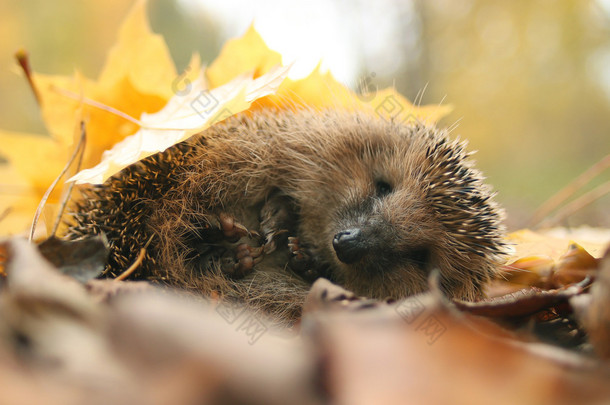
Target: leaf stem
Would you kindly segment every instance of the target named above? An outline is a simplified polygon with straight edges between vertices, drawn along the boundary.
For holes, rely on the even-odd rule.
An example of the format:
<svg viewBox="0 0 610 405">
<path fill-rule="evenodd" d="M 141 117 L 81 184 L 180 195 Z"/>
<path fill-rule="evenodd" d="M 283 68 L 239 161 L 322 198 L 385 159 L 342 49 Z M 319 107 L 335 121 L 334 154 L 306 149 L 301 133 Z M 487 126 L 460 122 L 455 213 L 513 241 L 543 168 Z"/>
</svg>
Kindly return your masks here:
<svg viewBox="0 0 610 405">
<path fill-rule="evenodd" d="M 24 49 L 20 49 L 15 53 L 15 57 L 19 65 L 23 71 L 33 93 L 36 100 L 39 105 L 41 104 L 41 99 L 32 77 L 32 73 L 29 62 L 29 57 L 28 53 Z"/>
</svg>

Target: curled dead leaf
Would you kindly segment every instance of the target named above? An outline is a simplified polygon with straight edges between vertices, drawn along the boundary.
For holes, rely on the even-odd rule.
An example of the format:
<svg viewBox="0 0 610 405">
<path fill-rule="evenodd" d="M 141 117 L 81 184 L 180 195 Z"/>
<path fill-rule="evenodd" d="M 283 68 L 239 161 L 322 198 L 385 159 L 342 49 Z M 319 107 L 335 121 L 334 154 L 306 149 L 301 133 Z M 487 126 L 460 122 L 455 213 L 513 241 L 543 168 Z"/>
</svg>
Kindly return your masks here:
<svg viewBox="0 0 610 405">
<path fill-rule="evenodd" d="M 106 239 L 103 235 L 93 235 L 80 240 L 72 241 L 63 240 L 53 236 L 44 241 L 38 245 L 39 252 L 56 267 L 61 272 L 74 278 L 79 281 L 84 283 L 101 275 L 106 265 L 110 250 Z"/>
<path fill-rule="evenodd" d="M 504 296 L 492 298 L 475 302 L 470 302 L 458 300 L 453 301 L 457 308 L 463 311 L 477 315 L 491 317 L 502 317 L 507 318 L 516 317 L 520 317 L 533 314 L 543 309 L 565 303 L 571 298 L 584 292 L 591 283 L 590 279 L 586 279 L 580 283 L 569 287 L 555 290 L 541 290 L 537 288 L 524 289 Z"/>
<path fill-rule="evenodd" d="M 570 244 L 567 252 L 560 257 L 551 276 L 551 284 L 555 286 L 563 286 L 579 282 L 588 276 L 593 276 L 597 273 L 599 264 L 597 259 L 591 255 L 581 246 L 574 242 Z"/>
<path fill-rule="evenodd" d="M 502 277 L 506 282 L 522 286 L 531 286 L 546 289 L 555 289 L 582 281 L 587 276 L 594 276 L 598 266 L 598 260 L 592 255 L 579 243 L 572 241 L 566 243 L 567 247 L 561 250 L 560 246 L 565 243 L 565 240 L 544 236 L 525 230 L 510 235 L 508 241 L 517 242 L 516 247 L 518 252 L 533 252 L 538 248 L 540 253 L 523 256 L 516 255 L 506 265 L 502 266 Z"/>
</svg>

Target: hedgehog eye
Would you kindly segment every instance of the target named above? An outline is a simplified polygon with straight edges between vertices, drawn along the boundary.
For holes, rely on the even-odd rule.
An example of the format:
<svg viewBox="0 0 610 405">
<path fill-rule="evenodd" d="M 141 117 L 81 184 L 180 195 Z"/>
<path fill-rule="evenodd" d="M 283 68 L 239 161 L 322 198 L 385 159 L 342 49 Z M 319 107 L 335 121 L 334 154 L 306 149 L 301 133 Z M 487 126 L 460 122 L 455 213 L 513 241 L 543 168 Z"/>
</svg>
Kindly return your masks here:
<svg viewBox="0 0 610 405">
<path fill-rule="evenodd" d="M 392 186 L 388 183 L 384 181 L 376 181 L 375 183 L 376 193 L 377 197 L 381 198 L 391 193 L 393 190 Z"/>
</svg>

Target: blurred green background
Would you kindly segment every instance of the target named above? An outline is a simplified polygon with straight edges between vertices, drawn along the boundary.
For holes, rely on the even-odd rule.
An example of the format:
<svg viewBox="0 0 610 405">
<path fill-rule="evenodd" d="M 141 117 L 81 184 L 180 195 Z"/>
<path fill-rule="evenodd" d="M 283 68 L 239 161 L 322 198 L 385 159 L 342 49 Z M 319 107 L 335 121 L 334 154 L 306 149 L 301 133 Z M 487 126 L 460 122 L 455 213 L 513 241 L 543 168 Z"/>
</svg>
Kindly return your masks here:
<svg viewBox="0 0 610 405">
<path fill-rule="evenodd" d="M 453 133 L 469 140 L 479 166 L 499 194 L 498 199 L 507 209 L 510 229 L 526 226 L 531 215 L 544 201 L 610 152 L 610 0 L 461 0 L 301 1 L 285 2 L 274 0 L 258 1 L 150 0 L 149 13 L 153 30 L 164 35 L 179 70 L 186 66 L 192 51 L 198 51 L 207 63 L 212 61 L 226 39 L 241 35 L 253 20 L 268 44 L 296 62 L 295 75 L 301 75 L 315 66 L 320 58 L 339 80 L 355 89 L 363 79 L 373 87 L 394 85 L 410 99 L 428 103 L 450 103 L 456 108 L 440 125 L 458 125 Z M 116 39 L 117 29 L 132 3 L 124 0 L 27 0 L 1 0 L 0 5 L 0 129 L 40 133 L 46 132 L 27 84 L 19 75 L 12 55 L 19 48 L 28 50 L 33 70 L 53 74 L 71 74 L 76 68 L 93 79 L 99 73 L 108 49 Z M 610 198 L 608 194 L 560 223 L 565 226 L 610 226 Z M 583 190 L 580 194 L 610 181 L 608 170 Z"/>
</svg>

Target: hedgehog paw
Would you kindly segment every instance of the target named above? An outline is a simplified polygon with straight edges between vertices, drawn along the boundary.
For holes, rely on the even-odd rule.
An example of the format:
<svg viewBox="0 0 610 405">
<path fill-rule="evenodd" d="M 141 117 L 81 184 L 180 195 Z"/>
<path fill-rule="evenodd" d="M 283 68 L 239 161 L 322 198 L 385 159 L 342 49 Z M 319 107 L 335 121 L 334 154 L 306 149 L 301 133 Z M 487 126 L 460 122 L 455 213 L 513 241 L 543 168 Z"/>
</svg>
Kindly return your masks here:
<svg viewBox="0 0 610 405">
<path fill-rule="evenodd" d="M 263 247 L 253 247 L 243 243 L 238 245 L 233 249 L 227 251 L 219 260 L 221 270 L 224 274 L 233 278 L 240 278 L 244 277 L 252 271 L 255 265 L 261 261 L 263 257 Z"/>
<path fill-rule="evenodd" d="M 298 237 L 288 237 L 288 247 L 292 257 L 289 260 L 288 267 L 295 273 L 308 282 L 312 282 L 324 275 L 318 270 L 310 253 L 308 253 L 307 249 L 301 245 Z"/>
</svg>

